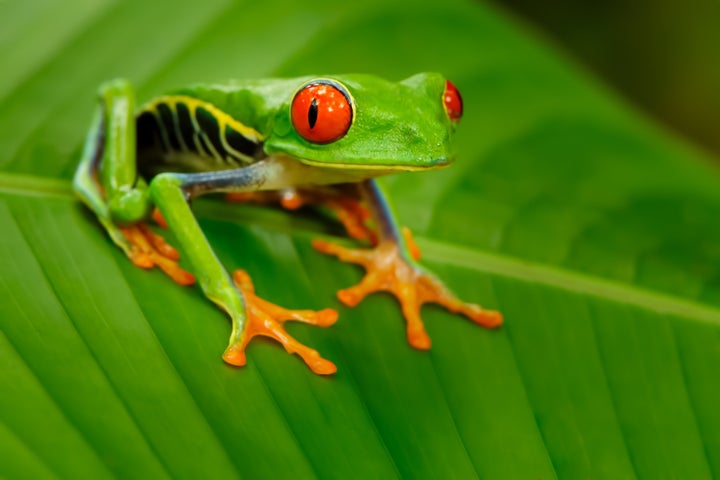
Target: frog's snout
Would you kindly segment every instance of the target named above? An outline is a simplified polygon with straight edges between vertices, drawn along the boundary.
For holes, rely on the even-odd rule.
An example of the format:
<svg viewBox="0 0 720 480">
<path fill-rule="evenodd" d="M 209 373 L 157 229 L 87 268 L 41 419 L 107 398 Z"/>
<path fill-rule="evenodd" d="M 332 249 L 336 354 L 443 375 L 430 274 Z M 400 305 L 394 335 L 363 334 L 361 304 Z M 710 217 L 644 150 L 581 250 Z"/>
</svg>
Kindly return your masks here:
<svg viewBox="0 0 720 480">
<path fill-rule="evenodd" d="M 442 158 L 437 158 L 430 161 L 429 163 L 432 169 L 433 168 L 443 168 L 448 166 L 452 164 L 454 160 L 454 157 L 440 157 Z"/>
</svg>

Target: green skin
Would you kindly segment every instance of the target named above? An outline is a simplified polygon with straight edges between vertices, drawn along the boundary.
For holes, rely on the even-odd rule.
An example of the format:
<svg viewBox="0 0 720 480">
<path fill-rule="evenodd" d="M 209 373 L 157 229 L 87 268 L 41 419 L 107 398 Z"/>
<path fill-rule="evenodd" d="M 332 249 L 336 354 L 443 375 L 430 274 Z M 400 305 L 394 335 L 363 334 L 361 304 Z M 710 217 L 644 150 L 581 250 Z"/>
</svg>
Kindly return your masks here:
<svg viewBox="0 0 720 480">
<path fill-rule="evenodd" d="M 314 144 L 304 139 L 295 131 L 290 118 L 290 104 L 297 89 L 316 77 L 258 80 L 218 85 L 198 85 L 170 93 L 209 102 L 233 118 L 254 129 L 264 137 L 263 149 L 267 157 L 244 167 L 221 170 L 211 160 L 190 172 L 185 165 L 173 172 L 173 164 L 164 163 L 157 174 L 148 179 L 139 176 L 136 148 L 136 122 L 133 89 L 127 81 L 115 80 L 100 88 L 100 107 L 88 136 L 83 156 L 74 179 L 74 188 L 85 203 L 92 209 L 115 243 L 127 252 L 132 248 L 117 226 L 138 222 L 147 218 L 153 207 L 158 208 L 177 239 L 205 295 L 229 314 L 234 324 L 230 344 L 237 342 L 245 332 L 246 307 L 243 295 L 213 252 L 191 210 L 188 200 L 197 195 L 213 192 L 244 192 L 298 187 L 309 188 L 319 185 L 357 183 L 378 226 L 380 239 L 395 242 L 405 263 L 414 264 L 389 204 L 373 177 L 399 171 L 427 170 L 447 165 L 451 160 L 450 141 L 455 125 L 445 111 L 442 100 L 446 79 L 438 74 L 424 72 L 400 82 L 390 82 L 370 75 L 340 75 L 331 77 L 346 88 L 353 100 L 354 120 L 346 135 L 329 144 Z"/>
</svg>

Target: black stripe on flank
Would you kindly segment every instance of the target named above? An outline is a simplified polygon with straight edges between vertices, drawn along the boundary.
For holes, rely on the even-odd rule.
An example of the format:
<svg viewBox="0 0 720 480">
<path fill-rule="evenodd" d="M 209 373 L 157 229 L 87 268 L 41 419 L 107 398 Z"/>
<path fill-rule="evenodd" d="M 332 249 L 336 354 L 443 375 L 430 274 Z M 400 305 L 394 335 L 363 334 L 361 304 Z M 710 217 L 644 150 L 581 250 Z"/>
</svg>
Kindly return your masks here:
<svg viewBox="0 0 720 480">
<path fill-rule="evenodd" d="M 176 151 L 181 151 L 181 146 L 178 140 L 174 123 L 173 113 L 169 106 L 163 103 L 159 103 L 156 107 L 157 111 L 158 111 L 169 140 L 171 148 Z"/>
<path fill-rule="evenodd" d="M 263 156 L 262 145 L 261 143 L 257 143 L 249 139 L 237 131 L 232 129 L 228 124 L 225 129 L 225 138 L 229 146 L 236 151 L 251 158 L 258 158 Z"/>
<path fill-rule="evenodd" d="M 224 149 L 220 140 L 220 129 L 218 121 L 209 111 L 202 107 L 197 107 L 195 111 L 195 116 L 198 124 L 202 132 L 205 134 L 206 140 L 210 142 L 222 160 L 227 156 L 228 152 Z"/>
<path fill-rule="evenodd" d="M 190 115 L 189 107 L 182 103 L 177 103 L 175 107 L 180 133 L 187 148 L 191 151 L 197 153 L 203 153 L 197 151 L 197 149 L 194 138 L 195 136 L 195 132 Z"/>
<path fill-rule="evenodd" d="M 137 145 L 139 149 L 149 149 L 158 144 L 164 152 L 167 153 L 168 149 L 163 140 L 158 120 L 154 114 L 148 111 L 144 111 L 137 117 L 136 124 Z"/>
</svg>

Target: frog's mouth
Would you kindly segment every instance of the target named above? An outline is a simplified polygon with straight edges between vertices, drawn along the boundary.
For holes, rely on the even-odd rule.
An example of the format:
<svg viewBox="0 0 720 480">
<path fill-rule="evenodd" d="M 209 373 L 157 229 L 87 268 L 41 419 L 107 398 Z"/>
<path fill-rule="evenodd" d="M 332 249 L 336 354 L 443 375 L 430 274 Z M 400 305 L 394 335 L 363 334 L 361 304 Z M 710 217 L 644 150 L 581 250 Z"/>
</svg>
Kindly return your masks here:
<svg viewBox="0 0 720 480">
<path fill-rule="evenodd" d="M 322 162 L 296 159 L 282 155 L 273 155 L 261 161 L 272 174 L 267 174 L 263 182 L 263 189 L 277 189 L 289 187 L 312 185 L 322 185 L 344 183 L 353 183 L 398 172 L 426 171 L 427 170 L 441 168 L 448 165 L 448 161 L 438 162 L 432 165 L 368 165 L 362 164 Z"/>
<path fill-rule="evenodd" d="M 368 164 L 362 163 L 321 161 L 306 159 L 298 159 L 302 164 L 319 168 L 336 169 L 341 169 L 351 171 L 365 171 L 369 172 L 377 171 L 379 175 L 397 172 L 407 172 L 435 170 L 449 166 L 454 159 L 444 157 L 414 164 L 403 163 L 399 164 L 393 164 L 393 162 Z"/>
</svg>

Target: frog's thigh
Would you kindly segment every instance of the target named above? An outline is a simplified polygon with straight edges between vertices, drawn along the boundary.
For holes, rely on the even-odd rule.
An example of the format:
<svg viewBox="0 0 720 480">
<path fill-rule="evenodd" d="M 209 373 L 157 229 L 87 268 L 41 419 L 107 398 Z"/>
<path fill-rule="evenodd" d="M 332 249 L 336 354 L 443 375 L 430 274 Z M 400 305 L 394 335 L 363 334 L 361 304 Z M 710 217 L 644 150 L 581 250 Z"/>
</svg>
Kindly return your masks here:
<svg viewBox="0 0 720 480">
<path fill-rule="evenodd" d="M 110 216 L 105 200 L 96 179 L 97 169 L 99 161 L 101 157 L 104 146 L 102 142 L 104 127 L 103 108 L 99 107 L 94 117 L 85 142 L 81 159 L 74 176 L 73 181 L 73 187 L 76 193 L 80 198 L 99 218 L 109 220 Z"/>
</svg>

